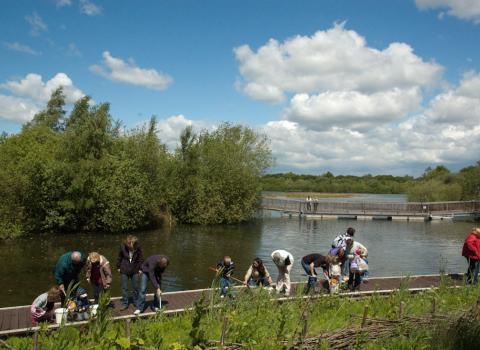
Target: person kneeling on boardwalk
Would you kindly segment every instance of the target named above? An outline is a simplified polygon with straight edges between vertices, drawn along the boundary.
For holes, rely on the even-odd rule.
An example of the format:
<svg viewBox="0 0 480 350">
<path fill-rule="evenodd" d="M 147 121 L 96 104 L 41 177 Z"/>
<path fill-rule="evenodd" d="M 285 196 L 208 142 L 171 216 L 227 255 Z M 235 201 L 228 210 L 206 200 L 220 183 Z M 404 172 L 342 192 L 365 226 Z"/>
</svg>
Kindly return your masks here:
<svg viewBox="0 0 480 350">
<path fill-rule="evenodd" d="M 278 276 L 277 280 L 276 289 L 278 293 L 285 292 L 285 296 L 289 296 L 291 288 L 290 273 L 292 269 L 294 261 L 293 255 L 285 250 L 275 250 L 271 255 L 273 261 L 278 269 Z"/>
<path fill-rule="evenodd" d="M 117 260 L 117 270 L 120 274 L 121 280 L 122 298 L 121 300 L 122 306 L 121 310 L 126 310 L 129 305 L 129 293 L 128 282 L 130 279 L 133 289 L 133 302 L 136 308 L 139 309 L 138 303 L 139 283 L 141 271 L 141 267 L 144 261 L 142 251 L 138 243 L 137 237 L 132 235 L 128 235 L 124 243 L 121 245 Z"/>
<path fill-rule="evenodd" d="M 328 281 L 329 277 L 328 273 L 330 266 L 330 264 L 333 259 L 334 258 L 330 256 L 326 256 L 319 254 L 314 253 L 304 256 L 301 261 L 301 264 L 306 273 L 308 277 L 307 287 L 304 294 L 309 294 L 310 290 L 314 290 L 317 282 L 317 274 L 315 268 L 320 267 L 323 269 L 323 274 Z"/>
<path fill-rule="evenodd" d="M 33 323 L 37 324 L 41 322 L 53 322 L 55 317 L 54 312 L 54 306 L 55 302 L 60 302 L 61 298 L 60 297 L 62 293 L 58 286 L 53 286 L 49 291 L 38 296 L 33 302 L 30 309 L 31 313 L 31 318 Z"/>
<path fill-rule="evenodd" d="M 249 268 L 244 278 L 244 285 L 252 287 L 266 287 L 272 285 L 272 279 L 268 271 L 264 265 L 262 260 L 258 257 L 253 260 L 252 264 Z"/>
<path fill-rule="evenodd" d="M 96 252 L 91 252 L 87 258 L 86 271 L 86 276 L 87 282 L 92 285 L 94 299 L 96 304 L 98 304 L 100 293 L 107 291 L 110 287 L 112 280 L 112 274 L 109 262 L 104 256 Z"/>
<path fill-rule="evenodd" d="M 220 277 L 220 297 L 223 298 L 228 294 L 231 287 L 232 283 L 231 277 L 234 271 L 235 266 L 230 256 L 224 256 L 223 260 L 219 261 L 217 264 L 217 268 L 216 270 Z"/>
<path fill-rule="evenodd" d="M 161 294 L 162 296 L 161 285 L 162 275 L 169 264 L 169 260 L 167 256 L 163 255 L 155 255 L 148 257 L 142 265 L 141 269 L 142 273 L 140 279 L 140 285 L 137 308 L 133 314 L 137 315 L 144 311 L 145 305 L 146 292 L 149 279 L 155 289 L 154 298 L 152 307 L 153 311 L 158 311 L 161 307 Z"/>
</svg>

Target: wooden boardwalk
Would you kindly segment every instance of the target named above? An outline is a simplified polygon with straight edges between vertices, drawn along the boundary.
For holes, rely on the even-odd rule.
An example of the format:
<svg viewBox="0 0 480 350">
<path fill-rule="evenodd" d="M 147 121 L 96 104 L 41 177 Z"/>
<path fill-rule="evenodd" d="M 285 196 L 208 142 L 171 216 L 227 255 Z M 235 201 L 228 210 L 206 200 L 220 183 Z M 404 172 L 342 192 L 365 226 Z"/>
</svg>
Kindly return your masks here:
<svg viewBox="0 0 480 350">
<path fill-rule="evenodd" d="M 294 214 L 301 214 L 309 216 L 348 216 L 353 218 L 362 217 L 410 218 L 419 218 L 427 220 L 438 218 L 461 218 L 470 217 L 474 219 L 480 218 L 480 201 L 430 202 L 407 202 L 403 203 L 393 202 L 366 202 L 354 201 L 350 202 L 330 201 L 306 202 L 308 201 L 297 199 L 289 199 L 263 196 L 261 203 L 261 209 L 279 211 Z"/>
<path fill-rule="evenodd" d="M 37 329 L 30 319 L 30 306 L 18 306 L 14 307 L 0 308 L 0 336 L 31 333 Z M 194 301 L 199 299 L 203 293 L 212 291 L 210 289 L 201 289 L 197 290 L 192 290 L 176 292 L 165 292 L 162 297 L 163 312 L 167 314 L 174 314 L 182 312 L 191 307 Z M 406 282 L 405 278 L 399 277 L 379 277 L 369 279 L 368 283 L 362 284 L 360 292 L 346 293 L 341 294 L 346 296 L 355 297 L 369 295 L 375 293 L 384 294 L 388 294 L 401 286 L 402 280 Z M 440 282 L 440 275 L 421 275 L 408 277 L 408 288 L 413 292 L 438 287 Z M 132 304 L 128 310 L 120 311 L 120 298 L 112 298 L 113 306 L 113 314 L 115 319 L 119 319 L 138 318 L 132 314 L 134 310 Z M 452 281 L 454 285 L 459 286 L 463 284 L 463 275 L 453 274 L 448 276 Z M 148 317 L 155 314 L 148 309 L 139 317 Z M 292 287 L 293 291 L 292 295 L 295 295 L 295 289 L 303 283 L 293 283 Z M 80 325 L 86 323 L 86 320 L 81 322 L 70 322 L 66 325 Z M 147 307 L 149 307 L 153 295 L 149 295 L 147 299 Z M 278 300 L 287 300 L 292 298 L 278 298 Z M 56 324 L 49 327 L 54 328 L 58 327 Z M 317 294 L 321 296 L 325 294 Z"/>
</svg>

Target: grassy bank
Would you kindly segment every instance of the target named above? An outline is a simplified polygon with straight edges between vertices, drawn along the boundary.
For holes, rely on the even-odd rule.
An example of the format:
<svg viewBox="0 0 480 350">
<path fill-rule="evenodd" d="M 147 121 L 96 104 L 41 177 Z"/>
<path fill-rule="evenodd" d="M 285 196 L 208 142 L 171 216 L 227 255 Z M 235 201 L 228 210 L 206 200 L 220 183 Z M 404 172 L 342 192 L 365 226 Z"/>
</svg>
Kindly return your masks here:
<svg viewBox="0 0 480 350">
<path fill-rule="evenodd" d="M 272 304 L 269 293 L 263 291 L 238 294 L 234 300 L 219 300 L 216 295 L 205 295 L 204 299 L 196 304 L 193 310 L 181 315 L 167 317 L 161 314 L 147 320 L 139 320 L 131 324 L 129 340 L 125 322 L 114 322 L 110 320 L 109 311 L 104 306 L 97 320 L 83 328 L 65 327 L 53 333 L 40 332 L 38 340 L 40 349 L 182 349 L 219 348 L 219 342 L 223 337 L 226 349 L 289 349 L 298 348 L 298 344 L 304 343 L 304 348 L 309 348 L 309 342 L 318 341 L 314 348 L 327 349 L 339 349 L 343 348 L 364 349 L 466 349 L 470 346 L 467 340 L 471 338 L 478 342 L 480 327 L 478 315 L 469 311 L 476 304 L 480 289 L 475 287 L 449 288 L 446 280 L 439 289 L 410 295 L 405 286 L 388 297 L 373 296 L 365 299 L 350 299 L 333 296 L 310 300 L 300 299 L 279 304 Z M 11 337 L 6 340 L 8 346 L 17 349 L 32 349 L 32 337 Z M 359 331 L 366 306 L 368 310 L 368 319 L 363 332 Z M 432 318 L 432 307 L 438 316 Z M 465 345 L 460 344 L 463 338 Z"/>
</svg>

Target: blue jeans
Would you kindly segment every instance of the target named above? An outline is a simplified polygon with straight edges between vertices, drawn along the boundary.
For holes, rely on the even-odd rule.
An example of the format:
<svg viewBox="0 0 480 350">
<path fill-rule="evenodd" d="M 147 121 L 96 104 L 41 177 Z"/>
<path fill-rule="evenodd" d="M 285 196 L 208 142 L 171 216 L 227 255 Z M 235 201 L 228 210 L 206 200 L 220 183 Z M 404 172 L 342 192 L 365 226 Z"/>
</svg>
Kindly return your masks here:
<svg viewBox="0 0 480 350">
<path fill-rule="evenodd" d="M 478 276 L 480 269 L 480 261 L 478 260 L 471 259 L 467 259 L 467 261 L 469 265 L 467 271 L 467 277 L 466 281 L 468 285 L 472 283 L 472 279 L 473 277 L 473 282 L 475 285 L 478 284 Z"/>
<path fill-rule="evenodd" d="M 311 289 L 315 289 L 315 286 L 317 282 L 316 271 L 314 270 L 315 271 L 315 275 L 312 276 L 310 269 L 310 264 L 305 263 L 302 258 L 301 263 L 301 265 L 308 276 L 309 277 L 308 279 L 307 288 L 305 291 L 306 295 L 310 290 Z"/>
<path fill-rule="evenodd" d="M 221 296 L 226 296 L 230 287 L 232 283 L 230 279 L 222 276 L 220 279 L 220 286 L 221 290 L 220 292 Z"/>
<path fill-rule="evenodd" d="M 129 280 L 131 280 L 133 292 L 133 301 L 134 305 L 138 308 L 139 281 L 139 275 L 137 272 L 136 274 L 130 275 L 125 274 L 121 274 L 121 283 L 122 297 L 121 302 L 123 306 L 127 307 L 129 304 L 129 291 L 128 284 Z"/>
<path fill-rule="evenodd" d="M 145 307 L 145 301 L 148 284 L 149 279 L 148 274 L 142 273 L 140 276 L 140 285 L 138 297 L 137 309 L 138 309 L 142 312 L 144 311 Z M 160 301 L 157 296 L 155 291 L 154 293 L 153 308 L 161 308 Z"/>
</svg>

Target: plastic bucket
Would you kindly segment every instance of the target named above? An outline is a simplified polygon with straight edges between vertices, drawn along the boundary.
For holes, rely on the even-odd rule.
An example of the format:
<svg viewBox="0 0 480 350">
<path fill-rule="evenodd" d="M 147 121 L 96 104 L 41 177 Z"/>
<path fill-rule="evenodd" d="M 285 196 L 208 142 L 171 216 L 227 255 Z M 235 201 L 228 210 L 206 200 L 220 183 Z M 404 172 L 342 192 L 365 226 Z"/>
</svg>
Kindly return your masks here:
<svg viewBox="0 0 480 350">
<path fill-rule="evenodd" d="M 55 309 L 55 320 L 57 324 L 61 324 L 61 323 L 66 321 L 67 317 L 68 310 L 64 308 L 59 308 Z"/>
<path fill-rule="evenodd" d="M 97 314 L 97 310 L 99 305 L 97 304 L 95 304 L 91 306 L 91 314 L 92 316 L 96 316 Z"/>
</svg>

